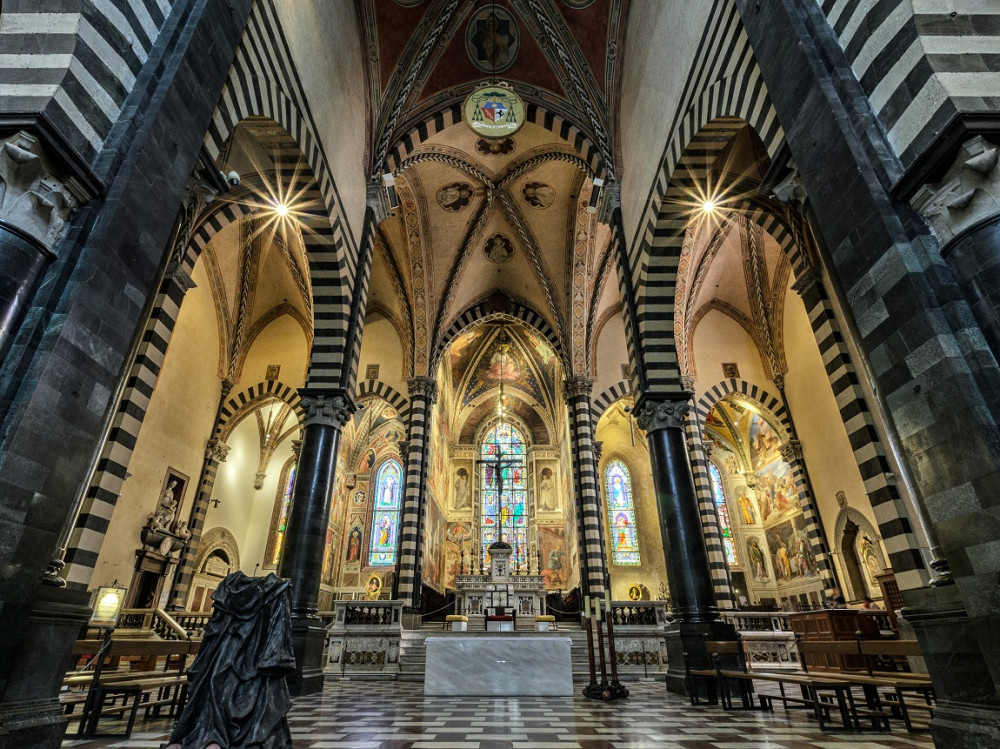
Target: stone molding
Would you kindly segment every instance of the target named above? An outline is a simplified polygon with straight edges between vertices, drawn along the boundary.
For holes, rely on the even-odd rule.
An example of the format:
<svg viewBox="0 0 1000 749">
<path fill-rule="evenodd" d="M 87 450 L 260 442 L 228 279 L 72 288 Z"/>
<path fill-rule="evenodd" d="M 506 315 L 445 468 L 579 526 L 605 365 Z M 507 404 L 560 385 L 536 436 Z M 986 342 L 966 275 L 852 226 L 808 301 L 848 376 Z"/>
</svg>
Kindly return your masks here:
<svg viewBox="0 0 1000 749">
<path fill-rule="evenodd" d="M 674 396 L 650 397 L 643 397 L 641 404 L 635 410 L 636 421 L 640 428 L 649 433 L 666 428 L 684 429 L 686 417 L 693 407 L 690 394 L 685 393 Z"/>
<path fill-rule="evenodd" d="M 610 225 L 614 210 L 621 207 L 621 188 L 619 183 L 615 182 L 611 182 L 602 187 L 603 193 L 599 210 L 598 221 L 603 224 Z"/>
<path fill-rule="evenodd" d="M 5 222 L 32 237 L 45 248 L 51 251 L 58 246 L 70 217 L 74 210 L 91 197 L 75 178 L 55 172 L 38 138 L 23 130 L 0 142 L 0 214 Z"/>
<path fill-rule="evenodd" d="M 583 376 L 574 376 L 564 380 L 564 398 L 568 401 L 580 397 L 585 397 L 589 398 L 593 389 L 593 380 Z"/>
<path fill-rule="evenodd" d="M 319 425 L 330 426 L 340 430 L 347 424 L 355 410 L 355 403 L 341 391 L 320 391 L 304 388 L 299 390 L 300 401 L 303 411 L 303 429 L 313 425 Z"/>
<path fill-rule="evenodd" d="M 792 282 L 792 288 L 800 297 L 804 297 L 812 288 L 821 282 L 822 276 L 822 272 L 819 265 L 810 265 Z"/>
<path fill-rule="evenodd" d="M 206 451 L 206 460 L 212 461 L 216 463 L 222 463 L 227 460 L 231 447 L 225 443 L 217 439 L 213 438 L 208 441 Z"/>
<path fill-rule="evenodd" d="M 927 183 L 919 188 L 910 203 L 929 224 L 943 247 L 964 231 L 980 221 L 1000 212 L 1000 171 L 997 166 L 1000 147 L 993 145 L 981 136 L 975 136 L 965 141 L 959 149 L 954 162 L 941 180 L 935 183 Z"/>
<path fill-rule="evenodd" d="M 293 439 L 290 444 L 291 444 L 292 453 L 297 460 L 300 456 L 302 444 L 302 439 Z"/>
<path fill-rule="evenodd" d="M 426 376 L 419 376 L 407 380 L 409 397 L 421 397 L 427 400 L 429 404 L 435 402 L 437 397 L 438 391 L 436 382 L 433 378 Z"/>
<path fill-rule="evenodd" d="M 376 180 L 366 185 L 366 205 L 373 210 L 375 223 L 380 224 L 388 219 L 389 215 L 382 187 Z"/>
<path fill-rule="evenodd" d="M 178 262 L 172 261 L 167 270 L 168 275 L 172 280 L 181 290 L 185 294 L 190 290 L 197 286 L 190 275 L 184 270 Z"/>
<path fill-rule="evenodd" d="M 603 441 L 594 440 L 592 444 L 594 455 L 596 461 L 600 461 L 602 457 L 603 453 Z"/>
</svg>

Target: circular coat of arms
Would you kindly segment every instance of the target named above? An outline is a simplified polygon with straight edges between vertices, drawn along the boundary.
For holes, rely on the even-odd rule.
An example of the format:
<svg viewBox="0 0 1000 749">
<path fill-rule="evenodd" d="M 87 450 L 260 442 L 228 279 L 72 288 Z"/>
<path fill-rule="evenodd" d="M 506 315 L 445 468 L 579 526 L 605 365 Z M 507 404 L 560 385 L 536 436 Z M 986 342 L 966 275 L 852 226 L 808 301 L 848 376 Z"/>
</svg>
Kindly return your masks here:
<svg viewBox="0 0 1000 749">
<path fill-rule="evenodd" d="M 520 97 L 508 86 L 501 84 L 490 84 L 474 90 L 466 99 L 463 106 L 464 118 L 471 129 L 483 138 L 505 138 L 517 132 L 525 121 L 525 106 Z"/>
</svg>

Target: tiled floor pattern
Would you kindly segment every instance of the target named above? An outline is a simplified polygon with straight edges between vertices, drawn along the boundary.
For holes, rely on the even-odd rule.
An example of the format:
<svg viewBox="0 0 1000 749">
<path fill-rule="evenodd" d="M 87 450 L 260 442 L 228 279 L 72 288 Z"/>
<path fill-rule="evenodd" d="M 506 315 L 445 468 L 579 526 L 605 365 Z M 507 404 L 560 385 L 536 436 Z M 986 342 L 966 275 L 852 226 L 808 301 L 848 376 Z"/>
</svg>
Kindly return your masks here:
<svg viewBox="0 0 1000 749">
<path fill-rule="evenodd" d="M 908 749 L 934 746 L 927 735 L 908 734 L 901 724 L 894 722 L 892 734 L 866 732 L 846 734 L 823 733 L 802 712 L 722 712 L 718 706 L 690 706 L 685 699 L 666 692 L 663 683 L 630 683 L 631 698 L 613 703 L 593 702 L 580 696 L 561 698 L 471 698 L 466 702 L 456 698 L 424 698 L 419 684 L 338 682 L 329 684 L 322 694 L 297 699 L 288 718 L 297 749 L 834 749 Z M 166 742 L 170 727 L 168 721 L 138 723 L 130 740 L 66 741 L 62 746 L 83 749 L 109 747 L 157 749 Z"/>
</svg>

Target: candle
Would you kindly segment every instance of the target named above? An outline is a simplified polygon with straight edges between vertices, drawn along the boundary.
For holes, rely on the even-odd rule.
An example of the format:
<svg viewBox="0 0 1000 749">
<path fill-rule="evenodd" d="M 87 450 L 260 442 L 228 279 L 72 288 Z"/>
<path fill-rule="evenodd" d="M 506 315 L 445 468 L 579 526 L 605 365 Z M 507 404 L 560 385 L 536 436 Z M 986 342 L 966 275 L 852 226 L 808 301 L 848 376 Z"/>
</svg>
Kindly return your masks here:
<svg viewBox="0 0 1000 749">
<path fill-rule="evenodd" d="M 590 597 L 585 595 L 584 601 L 584 605 L 583 612 L 585 617 L 589 617 L 591 615 L 590 606 Z"/>
<path fill-rule="evenodd" d="M 605 592 L 606 611 L 610 611 L 612 602 L 610 589 L 608 588 Z"/>
</svg>

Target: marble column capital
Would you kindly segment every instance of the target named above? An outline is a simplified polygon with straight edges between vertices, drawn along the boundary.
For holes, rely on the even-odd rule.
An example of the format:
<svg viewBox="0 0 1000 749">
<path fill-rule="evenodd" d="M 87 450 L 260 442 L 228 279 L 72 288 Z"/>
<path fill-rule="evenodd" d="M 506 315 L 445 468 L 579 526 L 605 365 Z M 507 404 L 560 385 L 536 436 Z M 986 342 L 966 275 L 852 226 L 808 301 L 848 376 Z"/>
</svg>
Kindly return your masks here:
<svg viewBox="0 0 1000 749">
<path fill-rule="evenodd" d="M 196 287 L 196 284 L 186 270 L 182 267 L 180 263 L 176 261 L 172 261 L 167 268 L 167 274 L 175 284 L 179 287 L 184 295 L 191 289 Z M 230 388 L 233 386 L 230 383 Z"/>
<path fill-rule="evenodd" d="M 69 217 L 76 208 L 91 197 L 77 180 L 56 170 L 44 152 L 40 140 L 29 132 L 22 130 L 0 141 L 0 215 L 7 224 L 31 237 L 46 249 L 52 251 L 59 243 Z"/>
<path fill-rule="evenodd" d="M 594 440 L 592 443 L 593 450 L 594 452 L 595 460 L 599 462 L 601 460 L 603 453 L 603 441 Z"/>
<path fill-rule="evenodd" d="M 382 186 L 378 180 L 367 183 L 366 188 L 366 205 L 372 209 L 374 218 L 376 224 L 380 224 L 388 219 L 389 215 Z"/>
<path fill-rule="evenodd" d="M 792 289 L 801 297 L 803 297 L 822 281 L 822 273 L 819 265 L 810 265 L 801 273 L 797 277 L 792 284 Z"/>
<path fill-rule="evenodd" d="M 584 376 L 577 376 L 568 377 L 564 382 L 564 398 L 568 401 L 575 398 L 582 397 L 590 397 L 593 389 L 593 380 Z"/>
<path fill-rule="evenodd" d="M 778 447 L 779 451 L 782 457 L 785 461 L 790 463 L 795 460 L 801 460 L 803 456 L 801 441 L 795 439 L 790 439 Z"/>
<path fill-rule="evenodd" d="M 434 378 L 427 376 L 419 376 L 407 380 L 408 392 L 411 398 L 419 396 L 425 399 L 430 403 L 434 403 L 437 397 L 438 391 L 436 382 Z"/>
<path fill-rule="evenodd" d="M 960 234 L 985 218 L 1000 212 L 1000 171 L 997 167 L 1000 148 L 978 135 L 967 139 L 959 149 L 951 166 L 938 182 L 924 184 L 911 199 L 911 204 L 929 224 L 943 247 Z"/>
<path fill-rule="evenodd" d="M 621 207 L 621 188 L 619 183 L 615 182 L 611 182 L 603 187 L 603 195 L 601 199 L 598 221 L 608 226 L 611 222 L 614 210 Z"/>
<path fill-rule="evenodd" d="M 693 406 L 690 393 L 680 393 L 672 395 L 655 396 L 643 394 L 633 412 L 639 427 L 648 433 L 667 428 L 683 429 L 685 425 L 685 419 Z"/>
<path fill-rule="evenodd" d="M 291 441 L 291 449 L 293 454 L 297 459 L 301 453 L 302 443 L 302 439 L 295 439 Z"/>
<path fill-rule="evenodd" d="M 303 421 L 303 428 L 316 424 L 333 427 L 341 431 L 357 408 L 352 400 L 343 390 L 325 390 L 310 388 L 303 388 L 298 391 L 304 416 Z"/>
<path fill-rule="evenodd" d="M 217 439 L 213 438 L 208 441 L 206 449 L 206 460 L 212 461 L 216 463 L 222 463 L 227 460 L 231 447 L 225 443 Z"/>
</svg>

